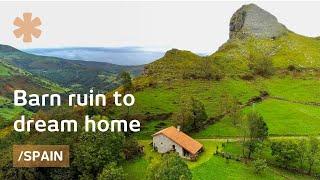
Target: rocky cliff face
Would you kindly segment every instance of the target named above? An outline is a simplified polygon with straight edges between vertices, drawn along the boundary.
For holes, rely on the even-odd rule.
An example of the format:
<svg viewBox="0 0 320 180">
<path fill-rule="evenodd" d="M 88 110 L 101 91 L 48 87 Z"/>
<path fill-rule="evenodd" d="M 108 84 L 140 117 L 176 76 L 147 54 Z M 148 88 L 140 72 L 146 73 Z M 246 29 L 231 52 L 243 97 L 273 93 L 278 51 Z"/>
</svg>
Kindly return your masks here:
<svg viewBox="0 0 320 180">
<path fill-rule="evenodd" d="M 242 39 L 249 36 L 253 36 L 259 38 L 276 38 L 282 35 L 287 32 L 286 27 L 278 22 L 277 18 L 273 15 L 254 4 L 251 4 L 243 6 L 238 10 L 234 13 L 231 19 L 229 27 L 230 27 L 230 31 L 229 35 L 230 39 L 237 38 Z"/>
</svg>

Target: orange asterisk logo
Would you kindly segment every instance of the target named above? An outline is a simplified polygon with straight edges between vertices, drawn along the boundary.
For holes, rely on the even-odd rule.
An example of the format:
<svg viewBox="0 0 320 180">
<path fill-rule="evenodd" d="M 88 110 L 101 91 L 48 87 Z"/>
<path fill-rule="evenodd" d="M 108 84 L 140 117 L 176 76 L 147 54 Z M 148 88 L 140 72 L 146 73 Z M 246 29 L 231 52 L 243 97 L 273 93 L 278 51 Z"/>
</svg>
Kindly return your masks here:
<svg viewBox="0 0 320 180">
<path fill-rule="evenodd" d="M 39 38 L 41 34 L 41 30 L 37 28 L 37 27 L 41 25 L 41 21 L 39 17 L 32 19 L 32 13 L 24 13 L 23 15 L 23 19 L 22 19 L 19 17 L 15 18 L 14 23 L 14 25 L 19 27 L 19 28 L 13 31 L 13 32 L 16 37 L 17 38 L 21 38 L 19 37 L 23 36 L 23 42 L 32 42 L 32 37 Z"/>
</svg>

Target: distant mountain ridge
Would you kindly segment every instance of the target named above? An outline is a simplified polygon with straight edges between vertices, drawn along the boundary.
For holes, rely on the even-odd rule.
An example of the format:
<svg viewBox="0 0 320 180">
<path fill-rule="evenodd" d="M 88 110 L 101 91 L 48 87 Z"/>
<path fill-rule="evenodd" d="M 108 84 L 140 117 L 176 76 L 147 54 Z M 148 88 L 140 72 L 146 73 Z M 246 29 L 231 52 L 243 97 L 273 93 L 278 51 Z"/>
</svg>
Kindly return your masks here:
<svg viewBox="0 0 320 180">
<path fill-rule="evenodd" d="M 165 52 L 146 50 L 139 47 L 68 47 L 64 48 L 48 48 L 28 49 L 22 50 L 30 54 L 49 56 L 67 59 L 72 60 L 77 60 L 92 61 L 110 63 L 120 65 L 140 65 L 147 64 L 151 62 L 155 59 L 157 59 L 163 56 Z"/>
<path fill-rule="evenodd" d="M 88 91 L 88 89 L 93 88 L 99 91 L 106 91 L 116 87 L 119 85 L 118 79 L 117 77 L 120 72 L 124 71 L 128 71 L 134 76 L 140 74 L 144 66 L 122 66 L 108 63 L 88 61 L 72 60 L 68 60 L 60 58 L 44 56 L 40 56 L 27 53 L 21 51 L 10 46 L 4 45 L 0 45 L 0 61 L 3 61 L 11 65 L 25 70 L 33 74 L 47 79 L 64 87 L 70 88 L 71 90 L 80 91 Z"/>
</svg>

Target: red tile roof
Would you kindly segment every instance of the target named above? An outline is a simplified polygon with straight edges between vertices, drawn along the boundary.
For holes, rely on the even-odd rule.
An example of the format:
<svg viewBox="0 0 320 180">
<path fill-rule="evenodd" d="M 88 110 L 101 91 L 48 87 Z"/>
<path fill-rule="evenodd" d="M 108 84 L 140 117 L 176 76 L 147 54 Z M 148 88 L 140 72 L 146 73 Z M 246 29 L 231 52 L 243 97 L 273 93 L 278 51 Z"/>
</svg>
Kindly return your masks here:
<svg viewBox="0 0 320 180">
<path fill-rule="evenodd" d="M 182 147 L 190 153 L 194 155 L 204 146 L 201 144 L 200 143 L 176 128 L 172 126 L 158 132 L 152 135 L 155 136 L 161 134 L 167 137 Z"/>
</svg>

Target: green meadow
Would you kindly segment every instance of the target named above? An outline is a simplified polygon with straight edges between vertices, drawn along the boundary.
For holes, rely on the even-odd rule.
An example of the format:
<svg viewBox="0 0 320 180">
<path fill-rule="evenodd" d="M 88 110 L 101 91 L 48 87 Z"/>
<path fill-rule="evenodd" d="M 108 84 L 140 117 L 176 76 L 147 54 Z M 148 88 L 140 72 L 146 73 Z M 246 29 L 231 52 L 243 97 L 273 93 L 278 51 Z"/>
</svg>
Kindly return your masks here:
<svg viewBox="0 0 320 180">
<path fill-rule="evenodd" d="M 320 107 L 318 106 L 303 105 L 294 103 L 290 103 L 288 102 L 271 99 L 265 101 L 262 103 L 255 106 L 256 110 L 263 116 L 269 128 L 269 133 L 272 137 L 272 135 L 279 135 L 277 136 L 286 135 L 319 135 L 320 131 Z"/>
<path fill-rule="evenodd" d="M 250 163 L 246 164 L 244 163 L 231 160 L 227 162 L 224 158 L 218 157 L 213 155 L 208 161 L 195 168 L 191 169 L 193 175 L 193 179 L 197 180 L 216 179 L 266 179 L 270 180 L 289 179 L 313 179 L 309 177 L 286 172 L 276 169 L 272 168 L 267 168 L 263 173 L 259 174 L 254 173 L 252 165 Z"/>
</svg>

